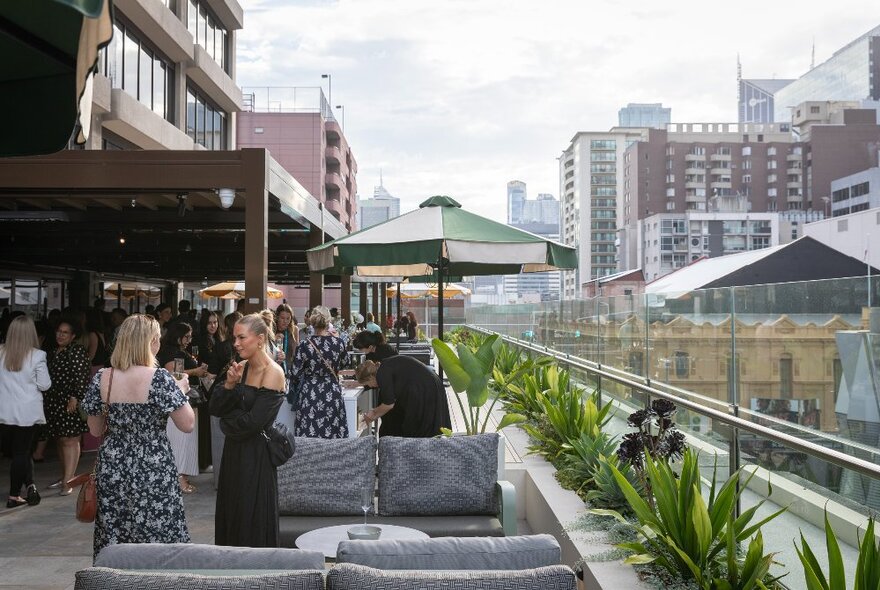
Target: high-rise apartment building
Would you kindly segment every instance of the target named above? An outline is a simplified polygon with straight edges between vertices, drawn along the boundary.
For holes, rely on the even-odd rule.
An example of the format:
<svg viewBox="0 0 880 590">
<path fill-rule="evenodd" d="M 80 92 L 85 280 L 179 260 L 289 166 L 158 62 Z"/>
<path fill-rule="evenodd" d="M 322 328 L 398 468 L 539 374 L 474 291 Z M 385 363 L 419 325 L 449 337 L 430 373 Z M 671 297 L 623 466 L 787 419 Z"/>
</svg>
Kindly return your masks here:
<svg viewBox="0 0 880 590">
<path fill-rule="evenodd" d="M 242 28 L 243 10 L 237 1 L 180 0 L 176 2 L 157 2 L 150 0 L 134 0 L 114 3 L 114 33 L 110 44 L 99 53 L 98 73 L 94 78 L 91 133 L 83 149 L 111 149 L 188 150 L 197 149 L 226 150 L 235 148 L 235 113 L 242 109 L 242 94 L 235 82 L 236 60 L 236 31 Z"/>
<path fill-rule="evenodd" d="M 646 128 L 663 128 L 671 122 L 671 108 L 664 108 L 661 103 L 630 103 L 625 107 L 620 109 L 618 113 L 618 126 L 623 127 Z"/>
<path fill-rule="evenodd" d="M 788 242 L 790 237 L 780 230 L 780 215 L 772 212 L 759 213 L 749 212 L 747 198 L 740 195 L 732 197 L 714 197 L 709 199 L 709 212 L 689 211 L 681 213 L 658 213 L 645 218 L 642 222 L 643 248 L 640 265 L 646 281 L 657 279 L 702 257 L 715 257 L 744 251 L 761 249 Z"/>
<path fill-rule="evenodd" d="M 563 272 L 563 299 L 579 297 L 581 283 L 616 272 L 617 200 L 623 188 L 623 155 L 629 145 L 647 137 L 647 129 L 614 128 L 607 132 L 578 132 L 559 158 L 559 177 L 561 201 L 561 235 L 563 243 L 575 247 L 578 252 L 578 270 Z"/>
<path fill-rule="evenodd" d="M 266 148 L 277 161 L 312 195 L 322 203 L 326 209 L 350 231 L 355 228 L 357 181 L 357 162 L 344 134 L 321 88 L 264 88 L 244 88 L 245 110 L 238 116 L 238 148 Z"/>
<path fill-rule="evenodd" d="M 634 143 L 623 156 L 623 194 L 619 200 L 618 219 L 620 225 L 619 260 L 621 271 L 637 268 L 644 264 L 645 241 L 643 220 L 659 213 L 707 212 L 711 197 L 744 197 L 749 213 L 779 212 L 793 224 L 810 216 L 821 217 L 831 193 L 831 181 L 876 165 L 880 129 L 871 110 L 827 110 L 824 120 L 820 107 L 806 123 L 800 135 L 806 141 L 794 141 L 789 124 L 696 124 L 670 125 L 667 130 L 650 130 L 645 140 Z M 808 115 L 817 104 L 806 103 L 795 108 Z"/>
<path fill-rule="evenodd" d="M 516 180 L 507 183 L 507 223 L 520 223 L 522 219 L 524 206 L 527 197 L 526 188 L 526 183 Z"/>
<path fill-rule="evenodd" d="M 372 199 L 358 199 L 358 225 L 357 229 L 364 229 L 370 227 L 399 216 L 400 214 L 400 199 L 392 196 L 384 186 L 382 177 L 380 173 L 380 184 L 374 188 L 374 193 Z"/>
<path fill-rule="evenodd" d="M 827 60 L 815 67 L 774 94 L 774 116 L 776 122 L 789 121 L 792 115 L 791 109 L 805 101 L 880 101 L 880 26 L 874 28 L 837 51 Z"/>
</svg>

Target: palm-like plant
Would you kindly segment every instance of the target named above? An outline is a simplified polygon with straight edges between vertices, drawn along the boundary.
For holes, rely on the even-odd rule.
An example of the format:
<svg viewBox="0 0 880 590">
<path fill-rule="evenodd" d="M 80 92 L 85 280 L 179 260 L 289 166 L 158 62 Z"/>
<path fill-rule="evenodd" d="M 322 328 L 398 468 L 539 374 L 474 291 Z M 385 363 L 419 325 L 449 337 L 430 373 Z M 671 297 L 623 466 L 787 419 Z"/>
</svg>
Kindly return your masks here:
<svg viewBox="0 0 880 590">
<path fill-rule="evenodd" d="M 627 480 L 640 495 L 644 496 L 644 487 L 640 479 L 630 464 L 621 461 L 614 452 L 600 457 L 590 474 L 590 488 L 585 495 L 586 500 L 593 506 L 599 508 L 619 509 L 627 506 L 626 497 L 615 479 L 611 466 L 615 467 Z"/>
<path fill-rule="evenodd" d="M 560 480 L 567 482 L 574 491 L 580 494 L 585 493 L 585 488 L 592 486 L 593 472 L 599 465 L 602 459 L 613 454 L 617 444 L 615 438 L 600 430 L 598 436 L 591 436 L 585 432 L 577 439 L 573 439 L 563 443 L 558 473 Z"/>
<path fill-rule="evenodd" d="M 804 574 L 808 590 L 843 590 L 847 588 L 841 552 L 836 535 L 830 524 L 826 510 L 825 521 L 826 545 L 829 563 L 827 577 L 802 533 L 801 534 L 801 548 L 795 547 L 804 569 Z M 864 534 L 859 544 L 859 552 L 852 590 L 875 590 L 880 588 L 880 544 L 876 540 L 874 531 L 875 519 L 870 517 Z"/>
<path fill-rule="evenodd" d="M 501 344 L 499 335 L 493 335 L 484 339 L 476 351 L 462 343 L 457 345 L 457 355 L 449 345 L 437 338 L 432 339 L 432 345 L 443 369 L 447 375 L 451 386 L 456 393 L 466 392 L 468 403 L 466 408 L 457 394 L 455 398 L 460 407 L 465 424 L 466 434 L 475 434 L 485 432 L 492 409 L 497 399 L 493 401 L 489 408 L 483 414 L 483 409 L 489 398 L 489 382 L 494 370 L 496 356 Z M 512 424 L 526 420 L 524 416 L 508 413 L 503 417 L 498 426 L 498 430 Z"/>
<path fill-rule="evenodd" d="M 523 428 L 537 443 L 530 446 L 529 450 L 546 457 L 550 461 L 556 460 L 564 450 L 564 445 L 585 435 L 595 439 L 609 419 L 608 414 L 611 408 L 610 404 L 599 407 L 597 391 L 587 396 L 582 388 L 575 386 L 563 388 L 568 381 L 556 380 L 556 388 L 537 393 L 537 400 L 541 408 L 541 413 L 537 425 L 524 424 Z"/>
<path fill-rule="evenodd" d="M 784 508 L 757 522 L 752 521 L 763 502 L 746 510 L 738 517 L 734 517 L 734 507 L 738 497 L 748 485 L 748 480 L 738 489 L 739 471 L 717 490 L 714 472 L 708 502 L 703 499 L 697 455 L 688 448 L 684 453 L 681 472 L 678 477 L 666 461 L 653 459 L 649 453 L 645 455 L 645 470 L 652 485 L 655 507 L 646 502 L 621 472 L 611 465 L 612 472 L 639 524 L 633 528 L 643 540 L 619 545 L 636 553 L 625 561 L 631 563 L 656 563 L 676 576 L 695 580 L 703 590 L 751 590 L 775 583 L 767 576 L 774 555 L 763 553 L 763 541 L 759 528 L 783 512 Z M 743 560 L 738 557 L 738 544 L 748 540 L 749 545 Z M 597 513 L 611 515 L 626 523 L 617 512 L 609 510 L 593 510 Z"/>
</svg>

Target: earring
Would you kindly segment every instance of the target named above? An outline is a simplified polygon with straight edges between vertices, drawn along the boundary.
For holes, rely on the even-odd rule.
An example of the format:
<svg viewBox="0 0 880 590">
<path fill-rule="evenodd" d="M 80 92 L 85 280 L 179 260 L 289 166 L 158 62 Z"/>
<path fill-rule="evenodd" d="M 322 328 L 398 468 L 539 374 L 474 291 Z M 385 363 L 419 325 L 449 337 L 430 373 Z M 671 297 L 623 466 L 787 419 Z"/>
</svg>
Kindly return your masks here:
<svg viewBox="0 0 880 590">
<path fill-rule="evenodd" d="M 262 349 L 263 348 L 263 344 L 261 343 L 259 343 L 258 346 L 258 348 Z"/>
</svg>

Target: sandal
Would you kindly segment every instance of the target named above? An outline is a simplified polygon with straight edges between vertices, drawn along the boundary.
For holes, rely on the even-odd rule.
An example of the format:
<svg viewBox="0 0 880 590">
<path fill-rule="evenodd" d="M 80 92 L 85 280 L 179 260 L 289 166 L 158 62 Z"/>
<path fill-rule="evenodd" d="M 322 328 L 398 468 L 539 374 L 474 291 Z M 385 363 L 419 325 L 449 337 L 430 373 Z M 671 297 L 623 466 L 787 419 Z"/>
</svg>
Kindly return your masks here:
<svg viewBox="0 0 880 590">
<path fill-rule="evenodd" d="M 13 508 L 22 506 L 27 504 L 26 500 L 20 497 L 9 497 L 6 504 L 6 508 Z"/>
<path fill-rule="evenodd" d="M 184 486 L 181 486 L 181 489 L 182 493 L 187 494 L 191 494 L 196 492 L 197 488 L 191 484 L 188 484 Z"/>
</svg>

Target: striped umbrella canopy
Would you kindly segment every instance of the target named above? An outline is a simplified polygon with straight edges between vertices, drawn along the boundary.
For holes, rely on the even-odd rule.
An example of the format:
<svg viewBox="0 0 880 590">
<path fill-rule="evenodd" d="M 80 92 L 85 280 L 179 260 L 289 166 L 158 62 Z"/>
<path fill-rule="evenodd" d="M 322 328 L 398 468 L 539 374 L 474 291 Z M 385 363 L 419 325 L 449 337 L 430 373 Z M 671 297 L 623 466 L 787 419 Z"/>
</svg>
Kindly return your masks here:
<svg viewBox="0 0 880 590">
<path fill-rule="evenodd" d="M 307 251 L 309 270 L 331 274 L 357 274 L 363 277 L 416 276 L 432 275 L 442 262 L 442 273 L 460 276 L 506 274 L 573 269 L 577 267 L 577 256 L 574 248 L 475 214 L 462 209 L 459 203 L 447 196 L 434 196 L 422 203 L 418 209 L 382 223 L 337 239 Z"/>
<path fill-rule="evenodd" d="M 207 287 L 199 291 L 203 298 L 216 297 L 226 299 L 243 299 L 245 296 L 245 282 L 223 282 Z M 272 299 L 283 298 L 283 293 L 279 290 L 268 286 L 266 296 Z"/>
</svg>

